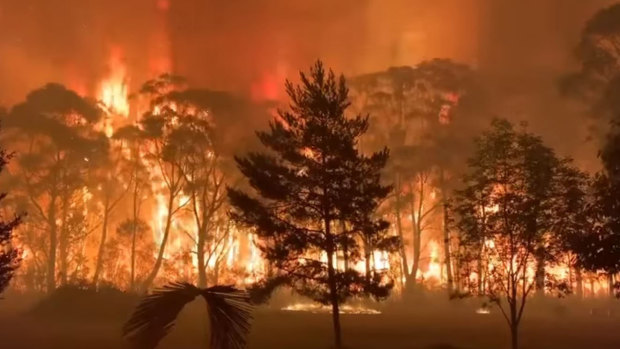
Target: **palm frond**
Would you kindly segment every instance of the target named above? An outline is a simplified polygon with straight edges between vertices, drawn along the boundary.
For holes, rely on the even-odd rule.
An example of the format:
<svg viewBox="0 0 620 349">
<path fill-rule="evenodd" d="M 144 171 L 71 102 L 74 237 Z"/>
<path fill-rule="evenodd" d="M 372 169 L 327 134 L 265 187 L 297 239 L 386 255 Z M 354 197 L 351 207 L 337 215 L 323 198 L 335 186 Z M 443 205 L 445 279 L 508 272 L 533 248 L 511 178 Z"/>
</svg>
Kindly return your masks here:
<svg viewBox="0 0 620 349">
<path fill-rule="evenodd" d="M 210 349 L 241 349 L 245 347 L 246 339 L 250 328 L 251 312 L 252 308 L 248 294 L 231 286 L 214 286 L 203 290 L 202 295 L 207 303 L 210 322 L 211 338 Z"/>
<path fill-rule="evenodd" d="M 197 296 L 201 295 L 203 291 L 193 285 L 186 283 L 173 283 L 155 291 L 143 299 L 130 318 L 123 327 L 123 336 L 127 338 L 133 348 L 140 349 L 154 349 L 164 336 L 171 330 L 178 315 L 185 305 L 194 300 Z"/>
</svg>

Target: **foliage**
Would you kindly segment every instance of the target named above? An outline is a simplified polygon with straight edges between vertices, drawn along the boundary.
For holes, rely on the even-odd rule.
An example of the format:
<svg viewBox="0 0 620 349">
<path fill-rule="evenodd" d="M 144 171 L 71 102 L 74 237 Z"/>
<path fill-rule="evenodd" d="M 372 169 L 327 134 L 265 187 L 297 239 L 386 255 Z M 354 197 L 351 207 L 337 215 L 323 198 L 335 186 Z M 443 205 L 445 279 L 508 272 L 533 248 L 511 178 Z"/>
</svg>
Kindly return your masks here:
<svg viewBox="0 0 620 349">
<path fill-rule="evenodd" d="M 608 98 L 611 94 L 617 94 L 620 81 L 620 24 L 620 4 L 615 4 L 599 11 L 588 21 L 582 33 L 580 41 L 575 51 L 580 67 L 578 71 L 563 77 L 560 83 L 560 89 L 565 95 L 582 100 L 591 108 L 590 115 L 598 117 L 603 116 L 607 118 L 614 115 L 609 113 L 610 104 L 617 104 L 617 100 Z"/>
<path fill-rule="evenodd" d="M 142 349 L 154 349 L 160 341 L 171 330 L 178 315 L 185 305 L 189 303 L 199 296 L 203 297 L 207 304 L 210 323 L 210 334 L 211 338 L 210 349 L 240 349 L 245 347 L 246 339 L 250 326 L 251 308 L 247 294 L 230 286 L 217 286 L 201 289 L 186 283 L 173 283 L 155 291 L 143 299 L 123 328 L 123 334 L 131 343 L 133 348 Z"/>
<path fill-rule="evenodd" d="M 362 139 L 365 146 L 371 148 L 379 144 L 388 144 L 391 150 L 391 156 L 385 172 L 394 182 L 395 189 L 391 198 L 382 208 L 394 213 L 396 229 L 404 243 L 400 246 L 401 264 L 401 277 L 406 278 L 406 286 L 415 285 L 422 251 L 422 235 L 426 235 L 433 227 L 431 222 L 437 222 L 435 218 L 445 204 L 454 173 L 461 171 L 464 155 L 469 147 L 470 138 L 477 130 L 483 104 L 475 73 L 470 67 L 445 59 L 436 59 L 413 66 L 393 67 L 385 71 L 364 75 L 352 79 L 354 107 L 371 115 L 371 131 Z M 446 263 L 450 265 L 450 234 L 444 223 L 444 253 L 447 257 Z M 411 238 L 406 238 L 404 216 L 412 216 Z M 413 262 L 410 269 L 406 244 L 412 244 Z M 439 189 L 440 194 L 436 200 L 431 188 Z M 449 268 L 448 277 L 450 291 L 452 276 Z M 476 119 L 470 117 L 475 108 Z M 447 217 L 446 209 L 442 214 Z"/>
<path fill-rule="evenodd" d="M 259 238 L 258 245 L 264 256 L 277 270 L 277 277 L 284 277 L 294 290 L 324 304 L 331 304 L 336 335 L 336 346 L 340 346 L 338 305 L 348 298 L 366 294 L 385 299 L 391 286 L 378 270 L 364 275 L 350 268 L 345 270 L 335 267 L 337 255 L 342 255 L 344 260 L 353 263 L 361 258 L 361 246 L 357 235 L 375 244 L 371 249 L 382 247 L 392 253 L 396 244 L 382 243 L 387 240 L 399 241 L 387 235 L 388 222 L 373 216 L 379 204 L 387 195 L 391 188 L 380 183 L 380 172 L 389 157 L 387 149 L 366 156 L 359 153 L 358 139 L 368 129 L 368 118 L 360 116 L 346 118 L 344 114 L 349 105 L 347 88 L 343 77 L 337 79 L 333 72 L 326 73 L 320 61 L 311 68 L 309 75 L 300 73 L 301 84 L 297 86 L 288 81 L 286 86 L 291 102 L 291 111 L 279 111 L 279 117 L 272 121 L 268 132 L 258 132 L 258 138 L 270 152 L 249 154 L 243 158 L 236 158 L 239 167 L 258 197 L 229 187 L 228 194 L 233 209 L 232 217 L 241 224 L 253 229 Z M 338 229 L 337 222 L 344 222 Z"/>
<path fill-rule="evenodd" d="M 5 290 L 13 276 L 14 273 L 19 264 L 20 258 L 20 251 L 13 246 L 13 232 L 21 224 L 21 216 L 17 216 L 7 220 L 0 214 L 0 295 Z M 11 156 L 4 149 L 0 149 L 0 172 L 4 169 Z M 0 202 L 1 204 L 7 195 L 5 192 L 0 195 Z"/>
<path fill-rule="evenodd" d="M 620 162 L 620 134 L 614 125 L 609 135 L 606 143 L 601 153 L 601 157 L 603 164 L 603 170 L 596 174 L 592 182 L 592 191 L 593 197 L 588 211 L 591 224 L 586 234 L 579 236 L 573 247 L 576 253 L 579 264 L 587 270 L 595 272 L 603 272 L 609 275 L 620 273 Z M 613 282 L 613 276 L 608 281 Z"/>
<path fill-rule="evenodd" d="M 74 242 L 72 236 L 87 235 L 84 231 L 77 233 L 71 231 L 69 219 L 78 215 L 82 208 L 80 202 L 76 200 L 76 193 L 81 191 L 86 184 L 92 170 L 107 156 L 108 142 L 104 134 L 95 130 L 93 126 L 101 117 L 101 110 L 94 102 L 84 98 L 58 84 L 49 84 L 28 94 L 25 101 L 13 107 L 3 121 L 7 131 L 3 138 L 4 142 L 10 142 L 18 152 L 16 159 L 16 169 L 10 179 L 15 188 L 19 188 L 21 205 L 31 213 L 25 223 L 26 229 L 34 231 L 41 230 L 45 232 L 43 239 L 47 240 L 46 251 L 40 251 L 34 243 L 30 246 L 34 253 L 46 254 L 46 286 L 49 291 L 55 288 L 57 272 L 61 273 L 61 277 L 65 282 L 69 266 L 68 258 Z M 35 242 L 42 241 L 39 236 Z"/>
<path fill-rule="evenodd" d="M 477 285 L 469 285 L 465 288 L 471 293 L 486 296 L 499 307 L 511 329 L 515 348 L 517 332 L 529 294 L 536 287 L 544 287 L 549 291 L 567 292 L 566 285 L 556 280 L 549 274 L 545 274 L 545 266 L 557 264 L 562 248 L 560 234 L 568 230 L 570 220 L 559 217 L 560 213 L 572 215 L 577 214 L 582 207 L 568 207 L 568 195 L 581 178 L 581 174 L 570 166 L 570 162 L 558 159 L 552 150 L 544 145 L 541 139 L 523 130 L 517 130 L 506 120 L 494 120 L 491 129 L 476 140 L 476 150 L 469 162 L 469 170 L 463 179 L 463 188 L 456 192 L 454 203 L 457 227 L 460 233 L 460 262 L 465 266 L 463 280 L 470 280 L 471 273 L 475 272 Z"/>
</svg>

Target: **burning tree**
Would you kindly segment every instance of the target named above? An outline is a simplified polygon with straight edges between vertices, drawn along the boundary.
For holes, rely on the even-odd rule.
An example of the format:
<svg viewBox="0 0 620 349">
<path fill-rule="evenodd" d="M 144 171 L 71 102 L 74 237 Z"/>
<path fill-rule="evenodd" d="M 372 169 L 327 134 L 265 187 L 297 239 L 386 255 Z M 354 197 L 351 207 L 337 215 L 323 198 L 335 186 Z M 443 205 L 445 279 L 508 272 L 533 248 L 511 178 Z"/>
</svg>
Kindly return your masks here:
<svg viewBox="0 0 620 349">
<path fill-rule="evenodd" d="M 168 75 L 164 75 L 144 84 L 140 92 L 150 100 L 150 107 L 136 127 L 132 126 L 119 130 L 118 136 L 137 143 L 137 152 L 152 169 L 150 179 L 155 185 L 159 225 L 156 229 L 161 236 L 155 264 L 144 283 L 145 288 L 149 288 L 157 276 L 167 256 L 167 249 L 172 233 L 185 233 L 182 237 L 192 242 L 196 249 L 190 247 L 191 253 L 195 253 L 199 287 L 207 285 L 207 270 L 211 265 L 216 276 L 221 261 L 231 243 L 232 232 L 224 207 L 225 174 L 220 156 L 214 140 L 214 111 L 220 112 L 224 109 L 231 109 L 226 104 L 233 100 L 229 94 L 199 89 L 185 88 L 183 78 Z M 196 224 L 192 229 L 184 227 L 190 220 Z M 140 214 L 135 213 L 134 222 Z"/>
<path fill-rule="evenodd" d="M 464 117 L 471 105 L 468 101 L 480 95 L 475 90 L 474 73 L 468 66 L 443 59 L 422 62 L 414 67 L 393 67 L 385 71 L 356 77 L 353 81 L 356 105 L 359 109 L 372 114 L 371 132 L 363 138 L 366 144 L 387 144 L 392 151 L 387 173 L 394 178 L 395 189 L 389 205 L 393 213 L 396 229 L 403 242 L 401 246 L 401 273 L 408 289 L 413 287 L 417 282 L 423 250 L 423 239 L 437 222 L 437 218 L 444 216 L 441 225 L 447 280 L 448 291 L 452 293 L 452 266 L 450 250 L 451 239 L 447 224 L 448 218 L 446 207 L 450 177 L 460 163 L 459 155 L 463 153 L 463 140 L 473 133 L 468 129 L 475 124 L 470 118 Z M 411 217 L 411 233 L 409 239 L 405 232 L 407 225 L 405 217 Z M 409 260 L 407 249 L 409 243 L 413 252 Z"/>
<path fill-rule="evenodd" d="M 140 242 L 145 240 L 145 234 L 150 231 L 150 227 L 141 217 L 142 208 L 147 194 L 151 192 L 149 172 L 146 166 L 143 162 L 141 150 L 142 140 L 142 134 L 139 129 L 133 126 L 126 126 L 117 130 L 114 134 L 113 138 L 120 142 L 120 147 L 128 153 L 127 159 L 129 176 L 128 181 L 128 188 L 131 194 L 131 199 L 130 203 L 131 211 L 131 216 L 119 224 L 117 228 L 117 232 L 120 237 L 128 238 L 130 245 L 130 260 L 129 264 L 130 274 L 129 286 L 131 290 L 135 290 L 137 281 L 136 263 L 138 256 L 138 247 Z"/>
<path fill-rule="evenodd" d="M 32 236 L 30 246 L 33 253 L 40 252 L 45 256 L 46 289 L 51 292 L 56 286 L 57 273 L 60 272 L 62 282 L 67 281 L 71 245 L 84 238 L 86 234 L 83 216 L 84 204 L 84 192 L 90 170 L 105 157 L 108 144 L 104 134 L 95 130 L 93 126 L 101 118 L 101 110 L 92 102 L 58 84 L 49 84 L 30 93 L 24 102 L 12 108 L 4 123 L 8 131 L 4 139 L 12 142 L 19 151 L 13 176 L 14 184 L 21 189 L 23 203 L 31 214 L 26 222 Z M 40 239 L 39 231 L 43 231 L 45 239 Z M 48 242 L 42 246 L 35 245 L 42 241 Z"/>
<path fill-rule="evenodd" d="M 160 199 L 163 211 L 158 213 L 160 221 L 158 229 L 161 236 L 155 264 L 144 281 L 143 288 L 147 289 L 151 286 L 158 274 L 164 260 L 166 249 L 171 232 L 174 218 L 188 202 L 188 199 L 182 197 L 185 181 L 180 166 L 183 154 L 179 153 L 174 143 L 175 126 L 185 115 L 187 108 L 179 109 L 167 99 L 169 93 L 183 84 L 183 80 L 174 76 L 164 75 L 156 79 L 146 82 L 142 87 L 140 93 L 147 96 L 150 101 L 150 107 L 140 120 L 139 131 L 143 142 L 142 147 L 146 161 L 156 168 L 156 173 L 151 173 L 152 179 L 161 184 L 161 188 L 156 188 L 156 195 Z"/>
<path fill-rule="evenodd" d="M 460 242 L 463 253 L 460 257 L 464 267 L 464 279 L 478 283 L 465 288 L 471 293 L 489 297 L 490 301 L 497 305 L 510 328 L 513 348 L 518 348 L 518 330 L 530 292 L 537 288 L 565 292 L 567 286 L 544 271 L 546 266 L 557 264 L 561 249 L 557 244 L 557 202 L 566 192 L 558 189 L 559 170 L 567 164 L 558 159 L 552 150 L 544 145 L 541 139 L 525 131 L 516 131 L 508 121 L 497 120 L 492 123 L 492 129 L 476 140 L 476 152 L 469 162 L 469 170 L 463 181 L 463 189 L 456 192 L 454 205 L 457 216 L 456 224 L 460 232 Z"/>
<path fill-rule="evenodd" d="M 296 291 L 318 302 L 331 305 L 336 347 L 341 348 L 339 305 L 347 299 L 359 295 L 370 295 L 380 298 L 386 297 L 392 285 L 379 271 L 371 271 L 366 275 L 351 268 L 345 269 L 338 266 L 339 255 L 351 264 L 359 259 L 361 248 L 358 236 L 362 235 L 376 245 L 371 248 L 394 252 L 399 239 L 387 236 L 388 222 L 373 216 L 379 203 L 386 198 L 391 188 L 380 184 L 380 172 L 389 157 L 387 149 L 365 156 L 358 151 L 358 139 L 368 129 L 368 117 L 357 116 L 349 119 L 343 114 L 349 105 L 347 88 L 343 77 L 337 80 L 333 72 L 326 73 L 320 61 L 311 68 L 309 75 L 300 73 L 301 83 L 298 87 L 287 81 L 287 92 L 292 102 L 290 111 L 282 111 L 270 124 L 270 132 L 259 132 L 258 137 L 270 153 L 250 153 L 246 158 L 236 158 L 239 168 L 259 197 L 248 194 L 240 190 L 229 189 L 228 194 L 233 210 L 232 215 L 236 221 L 254 229 L 259 239 L 257 243 L 264 256 L 276 269 L 275 279 L 287 284 Z"/>
</svg>

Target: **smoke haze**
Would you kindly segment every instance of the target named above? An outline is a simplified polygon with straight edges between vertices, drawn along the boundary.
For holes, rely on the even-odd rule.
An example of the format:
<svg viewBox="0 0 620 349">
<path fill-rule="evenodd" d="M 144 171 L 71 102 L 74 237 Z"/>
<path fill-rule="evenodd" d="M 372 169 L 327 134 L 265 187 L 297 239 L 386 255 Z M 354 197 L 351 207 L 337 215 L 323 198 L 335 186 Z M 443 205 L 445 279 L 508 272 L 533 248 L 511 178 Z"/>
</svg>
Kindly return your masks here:
<svg viewBox="0 0 620 349">
<path fill-rule="evenodd" d="M 550 135 L 552 144 L 560 147 L 561 151 L 579 156 L 580 144 L 567 145 L 563 140 L 570 133 L 573 139 L 585 139 L 586 135 L 579 115 L 556 96 L 555 80 L 573 64 L 571 54 L 585 21 L 597 10 L 613 2 L 609 0 L 436 0 L 431 2 L 423 0 L 261 0 L 249 1 L 85 0 L 0 0 L 0 105 L 9 106 L 21 100 L 27 92 L 49 81 L 61 82 L 83 94 L 95 95 L 98 82 L 107 72 L 110 55 L 118 54 L 127 66 L 129 87 L 134 90 L 145 80 L 169 69 L 187 77 L 194 85 L 231 91 L 263 99 L 282 98 L 284 78 L 291 78 L 318 58 L 337 71 L 353 76 L 397 65 L 413 65 L 422 60 L 443 56 L 477 67 L 494 93 L 496 113 L 506 117 L 529 120 L 535 130 L 546 133 L 561 122 L 566 130 Z"/>
</svg>

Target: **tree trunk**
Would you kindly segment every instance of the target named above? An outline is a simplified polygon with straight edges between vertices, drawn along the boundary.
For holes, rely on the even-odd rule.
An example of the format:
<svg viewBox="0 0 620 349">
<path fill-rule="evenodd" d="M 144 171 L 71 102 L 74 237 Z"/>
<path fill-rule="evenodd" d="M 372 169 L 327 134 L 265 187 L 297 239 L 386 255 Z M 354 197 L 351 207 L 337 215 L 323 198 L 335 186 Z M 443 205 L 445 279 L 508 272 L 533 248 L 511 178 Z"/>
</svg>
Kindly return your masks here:
<svg viewBox="0 0 620 349">
<path fill-rule="evenodd" d="M 328 276 L 329 280 L 330 294 L 332 309 L 332 317 L 334 333 L 334 340 L 335 348 L 338 349 L 342 347 L 341 330 L 338 298 L 335 277 L 335 271 L 333 265 L 333 252 L 328 254 Z"/>
<path fill-rule="evenodd" d="M 536 264 L 535 281 L 536 291 L 537 295 L 544 295 L 545 291 L 545 263 L 544 258 L 540 256 L 536 258 Z M 543 253 L 545 252 L 540 252 Z"/>
<path fill-rule="evenodd" d="M 510 319 L 509 323 L 511 335 L 511 349 L 518 349 L 518 330 L 520 319 L 518 318 L 516 301 L 517 303 L 517 286 L 512 285 L 510 290 L 512 294 L 510 297 L 512 301 L 509 306 L 510 312 Z M 525 302 L 525 298 L 521 301 Z"/>
<path fill-rule="evenodd" d="M 339 308 L 339 301 L 337 292 L 336 277 L 333 263 L 334 253 L 333 238 L 331 234 L 330 222 L 327 219 L 325 223 L 326 234 L 328 242 L 327 256 L 328 272 L 328 281 L 330 292 L 330 299 L 332 307 L 332 316 L 334 335 L 334 340 L 335 348 L 338 349 L 342 348 L 341 330 Z"/>
<path fill-rule="evenodd" d="M 576 280 L 576 294 L 579 299 L 583 298 L 583 277 L 581 268 L 577 267 L 575 268 Z"/>
<path fill-rule="evenodd" d="M 478 282 L 478 291 L 480 295 L 484 294 L 484 288 L 485 290 L 484 283 L 484 274 L 482 256 L 482 249 L 483 243 L 481 246 L 481 250 L 478 256 L 477 264 Z"/>
<path fill-rule="evenodd" d="M 206 287 L 207 282 L 206 267 L 207 269 L 205 258 L 205 239 L 206 235 L 203 231 L 199 231 L 197 242 L 197 257 L 198 279 L 198 287 L 202 288 Z"/>
<path fill-rule="evenodd" d="M 414 288 L 416 284 L 417 280 L 417 274 L 419 270 L 419 265 L 421 254 L 421 233 L 418 228 L 414 226 L 413 252 L 413 262 L 412 267 L 409 274 L 407 278 L 407 288 L 411 287 Z"/>
<path fill-rule="evenodd" d="M 343 266 L 345 271 L 349 269 L 349 257 L 348 244 L 344 242 L 343 247 Z M 346 237 L 346 228 L 346 224 L 344 220 L 340 220 L 341 225 L 341 229 L 342 235 Z"/>
<path fill-rule="evenodd" d="M 397 229 L 398 234 L 401 240 L 400 246 L 401 264 L 402 274 L 405 278 L 409 276 L 409 272 L 408 263 L 404 241 L 404 237 L 402 228 L 401 213 L 401 207 L 400 196 L 401 188 L 400 179 L 397 174 L 396 189 L 396 205 L 395 205 Z"/>
<path fill-rule="evenodd" d="M 68 276 L 68 257 L 69 239 L 67 227 L 68 210 L 69 202 L 69 195 L 65 194 L 63 195 L 62 206 L 62 210 L 61 227 L 58 244 L 59 256 L 61 285 L 67 284 Z"/>
<path fill-rule="evenodd" d="M 109 205 L 109 198 L 107 194 L 105 199 L 103 217 L 101 238 L 98 250 L 97 258 L 93 280 L 93 286 L 97 287 L 103 266 L 103 262 L 105 249 L 105 244 L 107 239 L 108 221 L 110 208 Z"/>
<path fill-rule="evenodd" d="M 146 278 L 143 286 L 145 290 L 150 288 L 156 277 L 162 264 L 169 235 L 172 221 L 172 217 L 174 200 L 173 189 L 169 195 L 168 208 L 168 214 L 166 219 L 166 223 L 164 231 L 157 258 L 154 266 L 150 274 Z"/>
<path fill-rule="evenodd" d="M 365 267 L 365 271 L 366 281 L 369 282 L 371 278 L 371 270 L 372 246 L 371 248 L 370 243 L 365 240 L 364 241 L 364 247 Z"/>
<path fill-rule="evenodd" d="M 220 260 L 216 260 L 216 262 L 214 266 L 213 277 L 213 284 L 216 285 L 219 283 L 220 267 Z M 205 274 L 206 276 L 206 273 Z"/>
<path fill-rule="evenodd" d="M 418 210 L 416 219 L 415 201 L 414 203 L 415 196 L 413 194 L 410 203 L 410 213 L 412 220 L 412 230 L 413 252 L 413 257 L 412 266 L 407 277 L 407 288 L 412 290 L 415 288 L 417 280 L 417 275 L 419 268 L 419 263 L 421 255 L 421 214 L 420 210 Z M 422 200 L 423 193 L 421 189 L 419 193 L 420 199 L 418 200 Z M 414 184 L 412 182 L 411 186 L 412 194 L 413 192 Z"/>
<path fill-rule="evenodd" d="M 139 201 L 140 191 L 140 182 L 138 179 L 138 168 L 136 164 L 133 175 L 134 179 L 133 202 L 133 210 L 132 208 L 133 217 L 132 234 L 131 247 L 130 286 L 131 290 L 135 291 L 136 287 L 135 262 L 136 262 L 136 250 L 137 232 L 139 220 L 140 212 L 140 205 Z"/>
<path fill-rule="evenodd" d="M 511 324 L 510 328 L 511 332 L 511 349 L 518 349 L 518 325 Z"/>
<path fill-rule="evenodd" d="M 447 195 L 447 191 L 445 187 L 445 180 L 443 168 L 440 173 L 440 180 L 441 194 L 443 202 L 442 209 L 443 207 L 443 222 L 442 226 L 444 246 L 444 260 L 446 268 L 447 280 L 447 289 L 449 297 L 454 293 L 453 277 L 450 244 L 449 215 L 448 208 Z"/>
<path fill-rule="evenodd" d="M 47 292 L 50 293 L 55 290 L 56 284 L 55 280 L 56 274 L 56 265 L 57 237 L 56 214 L 56 196 L 52 194 L 49 205 L 48 214 L 48 223 L 50 230 L 50 240 L 49 253 L 47 267 L 47 278 L 46 282 L 47 286 Z"/>
<path fill-rule="evenodd" d="M 615 298 L 615 291 L 614 284 L 615 282 L 613 273 L 608 273 L 608 281 L 609 295 L 611 298 Z"/>
<path fill-rule="evenodd" d="M 132 232 L 131 253 L 131 267 L 130 286 L 131 290 L 135 290 L 135 274 L 136 246 L 137 224 L 137 220 L 134 220 L 134 225 L 132 228 Z"/>
</svg>

